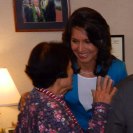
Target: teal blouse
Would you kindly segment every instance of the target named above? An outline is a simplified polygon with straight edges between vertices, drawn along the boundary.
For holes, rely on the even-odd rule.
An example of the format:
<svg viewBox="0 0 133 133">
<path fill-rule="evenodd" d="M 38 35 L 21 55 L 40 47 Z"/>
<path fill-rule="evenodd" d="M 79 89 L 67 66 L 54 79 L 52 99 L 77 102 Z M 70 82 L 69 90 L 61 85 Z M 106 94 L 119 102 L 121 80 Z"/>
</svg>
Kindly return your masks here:
<svg viewBox="0 0 133 133">
<path fill-rule="evenodd" d="M 73 89 L 70 91 L 65 95 L 65 99 L 67 103 L 71 109 L 73 113 L 78 121 L 81 127 L 85 130 L 88 128 L 88 121 L 91 119 L 92 115 L 92 109 L 91 109 L 87 111 L 85 111 L 85 110 L 81 104 L 79 100 L 78 93 L 78 83 L 77 74 L 74 74 L 73 77 Z M 114 82 L 114 86 L 115 85 L 125 78 L 126 76 L 127 78 L 127 73 L 126 66 L 124 62 L 117 59 L 115 61 L 114 59 L 108 71 L 107 75 L 111 77 L 111 78 Z M 100 71 L 100 66 L 98 68 Z"/>
</svg>

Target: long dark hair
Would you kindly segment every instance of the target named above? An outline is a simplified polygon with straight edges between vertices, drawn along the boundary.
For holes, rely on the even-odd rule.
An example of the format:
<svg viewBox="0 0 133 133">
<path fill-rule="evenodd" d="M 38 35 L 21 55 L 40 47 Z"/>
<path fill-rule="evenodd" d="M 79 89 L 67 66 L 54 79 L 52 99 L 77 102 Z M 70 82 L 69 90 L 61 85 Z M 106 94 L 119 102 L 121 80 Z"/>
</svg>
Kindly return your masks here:
<svg viewBox="0 0 133 133">
<path fill-rule="evenodd" d="M 71 36 L 72 30 L 74 27 L 78 27 L 83 28 L 86 32 L 89 39 L 98 49 L 98 54 L 97 58 L 96 65 L 94 72 L 97 75 L 105 76 L 106 75 L 110 65 L 111 65 L 113 59 L 115 59 L 116 58 L 112 55 L 111 54 L 111 49 L 112 49 L 111 45 L 110 28 L 106 21 L 100 13 L 93 9 L 87 7 L 83 7 L 74 11 L 70 17 L 67 23 L 64 31 L 62 37 L 63 42 L 71 49 Z M 101 68 L 99 72 L 98 70 L 98 67 L 100 64 Z M 72 55 L 75 60 L 76 63 L 76 58 L 74 54 Z"/>
</svg>

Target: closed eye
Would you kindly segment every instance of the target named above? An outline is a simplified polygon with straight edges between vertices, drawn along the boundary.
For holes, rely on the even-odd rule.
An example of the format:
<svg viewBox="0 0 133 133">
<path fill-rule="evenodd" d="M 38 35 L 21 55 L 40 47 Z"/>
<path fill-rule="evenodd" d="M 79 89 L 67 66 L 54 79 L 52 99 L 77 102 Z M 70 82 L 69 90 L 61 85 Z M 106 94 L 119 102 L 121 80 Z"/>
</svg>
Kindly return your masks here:
<svg viewBox="0 0 133 133">
<path fill-rule="evenodd" d="M 87 44 L 90 44 L 91 42 L 91 41 L 87 39 L 83 41 Z"/>
<path fill-rule="evenodd" d="M 77 44 L 80 42 L 76 39 L 72 39 L 71 42 Z"/>
</svg>

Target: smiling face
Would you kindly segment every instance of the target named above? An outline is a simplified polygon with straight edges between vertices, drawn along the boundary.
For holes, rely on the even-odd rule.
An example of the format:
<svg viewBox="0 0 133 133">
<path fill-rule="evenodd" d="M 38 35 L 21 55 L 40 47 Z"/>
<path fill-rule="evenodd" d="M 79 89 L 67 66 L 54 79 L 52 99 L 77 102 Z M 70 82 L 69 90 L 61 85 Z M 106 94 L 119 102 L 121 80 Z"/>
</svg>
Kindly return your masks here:
<svg viewBox="0 0 133 133">
<path fill-rule="evenodd" d="M 73 52 L 77 58 L 78 62 L 81 64 L 95 64 L 96 62 L 96 61 L 98 50 L 94 45 L 94 44 L 91 43 L 87 35 L 85 30 L 79 27 L 75 27 L 72 29 L 71 40 L 71 47 Z"/>
</svg>

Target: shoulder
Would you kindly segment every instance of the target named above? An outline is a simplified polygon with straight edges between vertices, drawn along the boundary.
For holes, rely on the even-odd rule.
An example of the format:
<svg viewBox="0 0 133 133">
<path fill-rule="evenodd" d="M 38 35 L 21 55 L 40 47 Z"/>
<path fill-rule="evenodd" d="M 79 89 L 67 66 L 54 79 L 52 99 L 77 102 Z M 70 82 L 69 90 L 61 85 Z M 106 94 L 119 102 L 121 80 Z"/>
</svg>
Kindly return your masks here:
<svg viewBox="0 0 133 133">
<path fill-rule="evenodd" d="M 132 116 L 133 112 L 133 108 L 132 104 L 133 98 L 133 75 L 131 75 L 129 76 L 122 81 L 117 85 L 118 90 L 117 92 L 114 96 L 112 101 L 112 105 L 111 103 L 114 112 L 118 114 L 116 115 L 121 117 L 119 118 L 125 118 L 122 116 L 126 116 L 126 117 L 129 123 L 130 119 L 133 122 L 131 119 L 133 115 Z"/>
<path fill-rule="evenodd" d="M 117 83 L 116 87 L 118 88 L 118 90 L 115 95 L 113 99 L 113 101 L 116 101 L 112 104 L 117 104 L 115 105 L 120 104 L 124 103 L 122 104 L 124 105 L 129 104 L 133 104 L 129 101 L 133 101 L 133 86 L 132 88 L 133 84 L 133 74 L 128 76 L 125 78 L 126 79 L 120 81 L 118 85 Z"/>
<path fill-rule="evenodd" d="M 133 91 L 133 87 L 132 89 L 133 83 L 133 74 L 129 75 L 123 80 L 118 84 L 117 83 L 117 88 L 122 89 L 123 90 L 124 88 L 124 91 L 130 90 Z"/>
<path fill-rule="evenodd" d="M 118 59 L 114 59 L 116 60 L 113 60 L 111 66 L 109 67 L 108 74 L 114 81 L 114 84 L 118 84 L 119 82 L 127 77 L 127 73 L 126 66 L 124 62 Z"/>
<path fill-rule="evenodd" d="M 111 66 L 113 67 L 116 66 L 114 67 L 118 66 L 121 67 L 125 67 L 125 62 L 122 61 L 118 59 L 114 59 L 112 62 Z"/>
<path fill-rule="evenodd" d="M 125 74 L 125 76 L 127 76 L 127 72 L 125 62 L 122 61 L 118 59 L 114 59 L 116 60 L 113 60 L 111 65 L 109 69 L 109 72 L 114 72 L 115 75 L 120 74 Z"/>
</svg>

